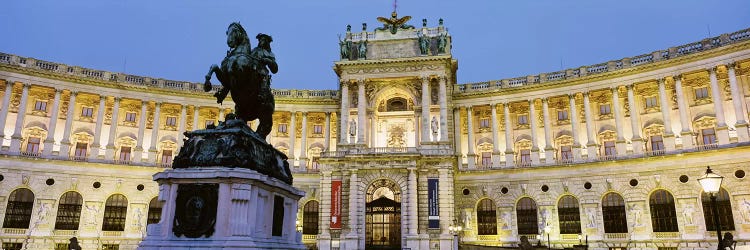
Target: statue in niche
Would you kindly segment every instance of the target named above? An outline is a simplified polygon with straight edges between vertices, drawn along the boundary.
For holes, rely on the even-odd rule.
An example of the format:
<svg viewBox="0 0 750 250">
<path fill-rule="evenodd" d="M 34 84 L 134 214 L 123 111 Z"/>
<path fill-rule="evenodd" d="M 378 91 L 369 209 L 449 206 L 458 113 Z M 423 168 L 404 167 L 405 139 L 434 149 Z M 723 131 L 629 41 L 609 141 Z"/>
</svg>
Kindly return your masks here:
<svg viewBox="0 0 750 250">
<path fill-rule="evenodd" d="M 472 212 L 467 210 L 463 210 L 462 212 L 462 216 L 463 220 L 464 228 L 468 230 L 472 228 L 471 225 L 472 219 L 471 214 L 472 216 Z"/>
<path fill-rule="evenodd" d="M 355 119 L 351 119 L 351 121 L 349 123 L 349 132 L 350 136 L 355 136 L 357 132 L 357 123 Z"/>
<path fill-rule="evenodd" d="M 639 204 L 634 204 L 630 206 L 629 211 L 633 216 L 633 226 L 631 227 L 639 227 L 643 226 L 642 219 L 641 219 L 643 211 Z"/>
<path fill-rule="evenodd" d="M 512 217 L 511 212 L 507 212 L 507 211 L 502 213 L 502 216 L 501 216 L 504 223 L 503 227 L 501 228 L 504 230 L 510 230 L 512 225 L 512 221 L 511 219 Z"/>
<path fill-rule="evenodd" d="M 420 52 L 421 55 L 426 55 L 429 53 L 429 49 L 430 39 L 427 35 L 420 32 L 418 35 L 418 40 Z"/>
<path fill-rule="evenodd" d="M 433 116 L 431 122 L 431 129 L 433 134 L 437 134 L 438 132 L 439 127 L 439 123 L 437 117 L 435 116 Z"/>
<path fill-rule="evenodd" d="M 358 47 L 359 55 L 359 59 L 368 59 L 366 58 L 367 50 L 367 40 L 364 40 L 360 42 Z"/>
<path fill-rule="evenodd" d="M 742 208 L 742 215 L 746 223 L 750 223 L 750 201 L 746 200 L 748 199 L 743 198 L 743 200 L 741 204 Z"/>
<path fill-rule="evenodd" d="M 340 55 L 341 59 L 349 59 L 350 57 L 350 50 L 352 43 L 350 40 L 346 39 L 342 40 L 340 35 L 337 37 L 339 37 Z"/>
<path fill-rule="evenodd" d="M 684 206 L 683 204 L 683 209 L 682 214 L 686 225 L 693 225 L 694 223 L 693 219 L 693 215 L 695 211 L 693 204 L 685 204 Z"/>
<path fill-rule="evenodd" d="M 586 215 L 588 219 L 588 227 L 591 228 L 595 228 L 597 227 L 596 220 L 596 209 L 594 208 L 586 208 Z"/>
</svg>

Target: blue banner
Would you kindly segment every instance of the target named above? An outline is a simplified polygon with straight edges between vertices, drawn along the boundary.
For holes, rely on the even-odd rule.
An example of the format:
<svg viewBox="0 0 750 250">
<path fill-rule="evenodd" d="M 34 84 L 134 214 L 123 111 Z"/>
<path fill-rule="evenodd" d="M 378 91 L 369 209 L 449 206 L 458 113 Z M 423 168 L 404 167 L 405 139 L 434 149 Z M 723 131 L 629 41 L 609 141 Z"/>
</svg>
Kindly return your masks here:
<svg viewBox="0 0 750 250">
<path fill-rule="evenodd" d="M 440 229 L 439 220 L 440 222 L 439 211 L 438 188 L 439 180 L 431 178 L 427 180 L 428 182 L 428 229 Z"/>
</svg>

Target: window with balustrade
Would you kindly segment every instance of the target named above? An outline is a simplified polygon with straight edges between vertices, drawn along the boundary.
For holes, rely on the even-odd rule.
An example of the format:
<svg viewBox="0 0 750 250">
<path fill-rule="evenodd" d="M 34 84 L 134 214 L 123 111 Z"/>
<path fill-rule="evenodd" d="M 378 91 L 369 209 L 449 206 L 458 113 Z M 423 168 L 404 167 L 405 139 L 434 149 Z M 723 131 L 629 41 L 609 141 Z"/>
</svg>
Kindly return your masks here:
<svg viewBox="0 0 750 250">
<path fill-rule="evenodd" d="M 490 118 L 486 117 L 483 117 L 479 119 L 479 124 L 480 129 L 486 129 L 490 128 L 491 124 L 490 122 Z"/>
<path fill-rule="evenodd" d="M 616 146 L 616 142 L 614 141 L 604 141 L 602 145 L 603 145 L 604 154 L 602 155 L 609 156 L 615 156 L 617 155 Z"/>
<path fill-rule="evenodd" d="M 158 198 L 159 197 L 155 197 L 150 200 L 149 205 L 147 217 L 147 224 L 156 224 L 160 222 L 162 212 L 163 202 L 159 201 Z"/>
<path fill-rule="evenodd" d="M 493 200 L 486 198 L 481 200 L 477 205 L 477 223 L 478 235 L 497 235 L 497 230 L 496 207 Z"/>
<path fill-rule="evenodd" d="M 40 148 L 40 144 L 41 140 L 39 137 L 29 137 L 28 136 L 25 153 L 35 154 L 39 153 Z"/>
<path fill-rule="evenodd" d="M 531 154 L 529 149 L 522 149 L 521 151 L 520 149 L 519 159 L 522 164 L 531 164 L 532 160 L 531 159 Z"/>
<path fill-rule="evenodd" d="M 694 91 L 695 96 L 694 94 L 696 100 L 707 99 L 710 97 L 708 91 L 708 87 L 706 86 L 703 87 L 695 88 Z"/>
<path fill-rule="evenodd" d="M 658 100 L 656 96 L 648 96 L 650 97 L 645 97 L 645 108 L 648 109 L 658 108 Z"/>
<path fill-rule="evenodd" d="M 56 220 L 55 225 L 55 230 L 78 230 L 79 226 L 81 213 L 82 209 L 83 200 L 81 195 L 77 192 L 73 191 L 68 191 L 62 195 L 59 201 Z"/>
<path fill-rule="evenodd" d="M 314 135 L 319 135 L 323 134 L 323 125 L 319 124 L 315 124 L 314 126 L 313 124 L 313 131 L 312 131 Z"/>
<path fill-rule="evenodd" d="M 602 208 L 603 222 L 605 233 L 628 233 L 628 228 L 626 214 L 626 209 L 624 200 L 622 196 L 616 193 L 611 192 L 602 197 Z"/>
<path fill-rule="evenodd" d="M 578 199 L 570 195 L 566 195 L 561 198 L 558 202 L 558 217 L 560 229 L 560 234 L 577 234 L 581 233 L 581 225 L 579 205 Z"/>
<path fill-rule="evenodd" d="M 28 229 L 33 209 L 35 195 L 31 190 L 24 188 L 19 188 L 10 193 L 5 213 L 3 224 L 3 228 L 15 228 Z"/>
<path fill-rule="evenodd" d="M 127 146 L 122 146 L 120 147 L 119 158 L 119 162 L 130 162 L 131 156 L 131 147 Z"/>
<path fill-rule="evenodd" d="M 717 144 L 717 139 L 714 128 L 705 128 L 707 129 L 702 129 L 701 128 L 700 133 L 702 140 L 702 144 L 705 145 Z"/>
<path fill-rule="evenodd" d="M 558 110 L 557 113 L 557 120 L 560 121 L 568 121 L 569 119 L 568 115 L 568 111 L 566 110 Z"/>
<path fill-rule="evenodd" d="M 169 127 L 173 127 L 177 126 L 177 117 L 173 116 L 167 116 L 165 121 L 165 125 Z"/>
<path fill-rule="evenodd" d="M 289 126 L 285 123 L 279 123 L 277 126 L 277 132 L 281 134 L 286 134 L 288 133 L 287 126 Z"/>
<path fill-rule="evenodd" d="M 651 152 L 657 151 L 661 151 L 665 150 L 663 139 L 664 138 L 660 135 L 651 135 L 649 139 L 650 145 L 649 150 L 653 151 Z"/>
<path fill-rule="evenodd" d="M 536 202 L 532 199 L 528 197 L 525 197 L 520 199 L 517 203 L 516 208 L 517 221 L 518 227 L 518 234 L 523 235 L 537 235 L 539 232 L 537 212 L 537 206 Z"/>
<path fill-rule="evenodd" d="M 492 153 L 490 152 L 481 152 L 481 165 L 484 167 L 491 167 L 492 165 Z"/>
<path fill-rule="evenodd" d="M 649 202 L 653 232 L 679 232 L 677 221 L 677 217 L 674 198 L 671 193 L 665 190 L 657 190 L 650 195 Z"/>
<path fill-rule="evenodd" d="M 572 161 L 573 159 L 572 146 L 568 145 L 564 146 L 560 146 L 560 150 L 559 153 L 560 158 L 559 159 L 563 161 Z"/>
<path fill-rule="evenodd" d="M 136 120 L 136 113 L 134 112 L 126 112 L 125 117 L 125 122 L 135 122 Z"/>
<path fill-rule="evenodd" d="M 604 116 L 611 115 L 611 108 L 610 104 L 600 104 L 599 107 L 599 114 L 600 116 Z"/>
<path fill-rule="evenodd" d="M 128 202 L 127 198 L 123 195 L 119 194 L 112 194 L 106 201 L 105 205 L 104 216 L 102 226 L 102 231 L 124 231 L 126 220 L 127 210 L 128 206 Z"/>
<path fill-rule="evenodd" d="M 718 213 L 719 220 L 721 227 L 721 231 L 735 231 L 733 213 L 729 194 L 725 189 L 721 188 L 719 192 L 716 194 L 716 202 Z M 709 194 L 702 192 L 701 198 L 702 202 L 703 212 L 706 228 L 707 231 L 716 231 L 714 219 L 714 211 L 712 207 Z"/>
<path fill-rule="evenodd" d="M 89 107 L 83 106 L 82 109 L 81 113 L 81 117 L 90 118 L 94 117 L 93 116 L 93 107 Z"/>
<path fill-rule="evenodd" d="M 311 200 L 304 204 L 303 211 L 302 233 L 310 235 L 317 235 L 319 232 L 319 201 Z"/>
<path fill-rule="evenodd" d="M 74 159 L 83 159 L 87 157 L 87 151 L 88 145 L 87 143 L 77 142 L 75 148 L 74 155 Z"/>
<path fill-rule="evenodd" d="M 35 102 L 34 111 L 38 111 L 45 112 L 47 111 L 47 101 L 44 101 L 38 100 Z"/>
<path fill-rule="evenodd" d="M 173 159 L 173 155 L 172 150 L 162 150 L 162 152 L 160 162 L 161 166 L 171 166 Z"/>
<path fill-rule="evenodd" d="M 517 122 L 519 126 L 521 126 L 528 125 L 529 121 L 528 120 L 528 115 L 524 115 L 526 114 L 522 115 L 518 115 L 517 118 Z"/>
</svg>

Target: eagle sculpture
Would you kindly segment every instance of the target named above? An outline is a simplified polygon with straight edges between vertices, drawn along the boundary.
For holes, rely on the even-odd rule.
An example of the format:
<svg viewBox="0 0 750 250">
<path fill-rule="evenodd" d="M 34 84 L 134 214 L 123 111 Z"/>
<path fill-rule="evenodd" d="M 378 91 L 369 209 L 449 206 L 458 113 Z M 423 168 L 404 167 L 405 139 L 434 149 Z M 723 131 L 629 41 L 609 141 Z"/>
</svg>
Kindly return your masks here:
<svg viewBox="0 0 750 250">
<path fill-rule="evenodd" d="M 391 34 L 396 34 L 399 28 L 404 29 L 414 28 L 414 26 L 405 23 L 410 20 L 412 16 L 404 16 L 400 18 L 397 18 L 397 14 L 395 11 L 391 13 L 391 18 L 379 17 L 376 19 L 381 22 L 385 25 L 381 28 L 377 28 L 376 30 L 390 30 Z"/>
</svg>

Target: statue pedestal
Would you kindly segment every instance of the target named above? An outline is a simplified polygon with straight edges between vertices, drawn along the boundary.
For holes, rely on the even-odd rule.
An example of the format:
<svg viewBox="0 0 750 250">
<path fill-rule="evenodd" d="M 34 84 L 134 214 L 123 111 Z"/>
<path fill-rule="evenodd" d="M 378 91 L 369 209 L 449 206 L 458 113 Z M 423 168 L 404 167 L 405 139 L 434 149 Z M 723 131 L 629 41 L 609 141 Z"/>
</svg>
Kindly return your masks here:
<svg viewBox="0 0 750 250">
<path fill-rule="evenodd" d="M 160 223 L 148 226 L 146 239 L 137 247 L 144 250 L 153 249 L 306 249 L 301 242 L 301 235 L 296 230 L 296 215 L 298 207 L 298 201 L 305 193 L 288 184 L 250 169 L 218 167 L 206 167 L 168 170 L 154 175 L 154 180 L 158 182 L 160 187 L 159 200 L 165 202 Z"/>
</svg>

